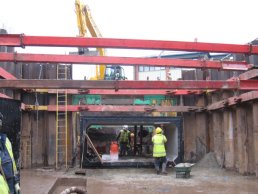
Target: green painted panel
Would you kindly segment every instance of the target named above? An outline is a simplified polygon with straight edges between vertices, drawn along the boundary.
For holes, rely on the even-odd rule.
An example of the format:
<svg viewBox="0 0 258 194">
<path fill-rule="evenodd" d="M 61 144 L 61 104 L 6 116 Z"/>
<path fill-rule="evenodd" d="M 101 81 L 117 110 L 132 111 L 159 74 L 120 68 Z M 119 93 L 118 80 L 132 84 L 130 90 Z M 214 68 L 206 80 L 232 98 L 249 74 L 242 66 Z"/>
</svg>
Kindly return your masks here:
<svg viewBox="0 0 258 194">
<path fill-rule="evenodd" d="M 90 104 L 92 105 L 97 104 L 101 104 L 101 95 L 73 95 L 72 98 L 72 104 L 74 105 L 78 105 L 80 101 L 84 103 L 85 104 Z"/>
<path fill-rule="evenodd" d="M 146 100 L 165 100 L 165 96 L 163 95 L 145 95 L 144 98 Z"/>
<path fill-rule="evenodd" d="M 176 105 L 177 103 L 177 102 L 176 98 L 173 98 L 167 97 L 163 95 L 146 95 L 145 94 L 144 99 L 135 99 L 134 101 L 134 105 L 151 105 L 155 104 L 157 105 L 161 105 L 162 101 L 167 100 L 169 100 L 171 103 L 171 105 Z"/>
<path fill-rule="evenodd" d="M 139 99 L 135 99 L 134 101 L 134 105 L 151 105 L 151 100 L 145 100 Z"/>
</svg>

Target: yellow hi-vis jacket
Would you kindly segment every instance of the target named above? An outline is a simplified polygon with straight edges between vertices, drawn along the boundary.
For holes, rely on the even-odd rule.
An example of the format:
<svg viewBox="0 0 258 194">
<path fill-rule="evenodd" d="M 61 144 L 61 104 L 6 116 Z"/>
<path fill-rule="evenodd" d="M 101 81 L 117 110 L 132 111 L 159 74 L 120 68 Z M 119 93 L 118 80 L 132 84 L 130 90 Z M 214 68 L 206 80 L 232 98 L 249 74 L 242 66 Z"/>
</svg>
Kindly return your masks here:
<svg viewBox="0 0 258 194">
<path fill-rule="evenodd" d="M 17 176 L 18 173 L 16 165 L 13 154 L 12 150 L 12 146 L 10 141 L 6 136 L 5 145 L 6 147 L 10 157 L 12 161 L 13 170 L 14 176 Z M 4 176 L 1 174 L 4 172 L 0 172 L 0 194 L 9 194 L 10 192 L 9 187 Z M 1 157 L 0 159 L 0 165 L 2 164 Z"/>
<path fill-rule="evenodd" d="M 152 141 L 154 145 L 153 150 L 153 157 L 162 157 L 166 156 L 165 144 L 167 141 L 166 137 L 162 134 L 157 134 L 152 137 Z"/>
<path fill-rule="evenodd" d="M 120 135 L 119 142 L 122 143 L 128 143 L 129 141 L 129 134 L 130 132 L 129 131 L 124 129 L 125 130 L 122 130 Z"/>
<path fill-rule="evenodd" d="M 6 141 L 5 145 L 11 158 L 13 166 L 13 171 L 15 176 L 19 175 L 18 174 L 18 173 L 16 165 L 14 158 L 13 151 L 12 150 L 12 146 L 10 141 L 6 136 Z"/>
<path fill-rule="evenodd" d="M 0 193 L 3 194 L 9 194 L 9 188 L 7 183 L 2 175 L 0 173 Z"/>
</svg>

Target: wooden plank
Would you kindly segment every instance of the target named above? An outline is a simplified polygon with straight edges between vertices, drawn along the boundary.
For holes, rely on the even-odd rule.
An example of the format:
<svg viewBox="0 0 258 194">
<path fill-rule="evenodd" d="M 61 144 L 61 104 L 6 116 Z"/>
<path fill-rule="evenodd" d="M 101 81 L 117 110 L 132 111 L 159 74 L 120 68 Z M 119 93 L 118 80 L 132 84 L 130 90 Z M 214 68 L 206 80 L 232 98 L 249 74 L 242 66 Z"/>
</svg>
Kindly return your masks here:
<svg viewBox="0 0 258 194">
<path fill-rule="evenodd" d="M 246 143 L 247 141 L 247 127 L 246 129 L 247 124 L 245 111 L 243 107 L 237 107 L 236 114 L 237 127 L 238 149 L 239 167 L 239 173 L 244 175 L 247 174 L 248 170 L 248 155 L 247 150 L 248 148 Z"/>
<path fill-rule="evenodd" d="M 214 137 L 213 135 L 214 147 L 214 153 L 216 154 L 216 158 L 219 165 L 219 166 L 223 166 L 224 164 L 224 133 L 222 133 L 222 127 L 223 129 L 222 122 L 222 118 L 223 120 L 221 112 L 217 111 L 212 114 L 212 123 L 213 131 Z"/>
<path fill-rule="evenodd" d="M 258 116 L 258 102 L 254 102 L 253 105 L 253 133 L 254 143 L 254 147 L 255 163 L 255 169 L 256 177 L 258 177 L 258 118 L 257 120 Z"/>
<path fill-rule="evenodd" d="M 88 135 L 85 133 L 85 135 L 87 139 L 87 145 L 88 143 L 90 147 L 91 145 L 91 149 L 92 148 L 94 152 L 97 156 L 101 163 L 103 163 L 102 159 L 96 149 Z"/>
<path fill-rule="evenodd" d="M 233 123 L 232 112 L 230 111 L 224 111 L 223 114 L 223 125 L 224 137 L 225 151 L 224 149 L 225 155 L 225 167 L 229 169 L 233 169 L 234 165 L 234 145 L 233 132 L 234 128 L 233 127 Z"/>
</svg>

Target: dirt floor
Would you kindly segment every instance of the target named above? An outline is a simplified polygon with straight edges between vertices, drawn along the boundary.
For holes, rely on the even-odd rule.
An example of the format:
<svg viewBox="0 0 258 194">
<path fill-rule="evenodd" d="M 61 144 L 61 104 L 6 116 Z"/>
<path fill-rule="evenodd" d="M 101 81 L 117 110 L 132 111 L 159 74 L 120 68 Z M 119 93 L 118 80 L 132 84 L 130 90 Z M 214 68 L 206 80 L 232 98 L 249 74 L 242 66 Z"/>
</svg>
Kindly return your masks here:
<svg viewBox="0 0 258 194">
<path fill-rule="evenodd" d="M 168 169 L 169 173 L 167 176 L 163 175 L 156 175 L 153 169 L 149 168 L 145 169 L 135 169 L 131 168 L 127 169 L 86 169 L 86 175 L 74 175 L 74 169 L 70 169 L 68 172 L 42 169 L 21 170 L 21 186 L 22 190 L 21 194 L 45 194 L 51 188 L 57 177 L 74 177 L 87 179 L 87 188 L 88 194 L 135 194 L 156 193 L 154 194 L 163 193 L 193 193 L 227 193 L 238 194 L 257 193 L 258 189 L 258 179 L 253 176 L 242 176 L 236 173 L 218 168 L 207 168 L 193 167 L 191 173 L 191 177 L 187 179 L 181 178 L 176 178 L 176 174 L 173 168 Z"/>
</svg>

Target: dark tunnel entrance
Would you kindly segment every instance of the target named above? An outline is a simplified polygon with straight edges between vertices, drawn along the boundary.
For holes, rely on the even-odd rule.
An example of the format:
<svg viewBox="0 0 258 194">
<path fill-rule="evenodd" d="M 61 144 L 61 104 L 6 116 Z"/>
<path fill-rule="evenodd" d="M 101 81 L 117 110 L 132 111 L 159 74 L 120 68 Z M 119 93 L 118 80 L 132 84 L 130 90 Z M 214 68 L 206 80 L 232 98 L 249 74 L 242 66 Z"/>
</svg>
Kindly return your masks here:
<svg viewBox="0 0 258 194">
<path fill-rule="evenodd" d="M 169 162 L 175 161 L 180 163 L 183 159 L 183 140 L 182 136 L 183 132 L 182 121 L 182 117 L 109 117 L 104 117 L 96 116 L 92 117 L 86 116 L 81 116 L 80 124 L 81 134 L 81 165 L 83 168 L 94 167 L 148 167 L 153 166 L 152 151 L 152 145 L 151 138 L 154 130 L 157 126 L 161 126 L 163 129 L 168 141 L 166 145 L 167 157 Z M 127 125 L 130 132 L 134 134 L 131 138 L 132 143 L 130 147 L 127 155 L 114 160 L 110 156 L 110 146 L 112 142 L 116 141 L 116 138 L 123 125 Z M 103 163 L 101 162 L 88 142 L 91 141 L 102 159 Z M 90 139 L 91 140 L 87 140 L 86 133 Z"/>
</svg>

